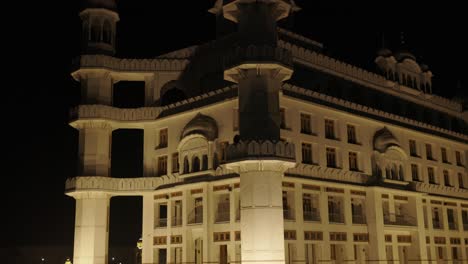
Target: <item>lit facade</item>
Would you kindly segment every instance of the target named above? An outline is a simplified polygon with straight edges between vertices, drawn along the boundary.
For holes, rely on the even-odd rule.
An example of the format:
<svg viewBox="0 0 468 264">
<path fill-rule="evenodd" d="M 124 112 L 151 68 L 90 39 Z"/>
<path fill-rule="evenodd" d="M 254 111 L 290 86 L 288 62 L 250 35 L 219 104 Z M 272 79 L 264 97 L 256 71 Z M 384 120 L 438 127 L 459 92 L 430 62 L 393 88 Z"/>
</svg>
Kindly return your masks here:
<svg viewBox="0 0 468 264">
<path fill-rule="evenodd" d="M 377 75 L 321 54 L 322 44 L 276 27 L 276 21 L 299 9 L 288 1 L 218 1 L 210 12 L 240 24 L 237 32 L 206 44 L 177 51 L 152 59 L 133 60 L 113 57 L 115 50 L 115 26 L 119 18 L 114 1 L 91 1 L 80 14 L 83 22 L 84 53 L 76 62 L 72 76 L 82 84 L 82 103 L 75 109 L 70 125 L 80 131 L 79 151 L 80 175 L 66 181 L 66 194 L 76 199 L 74 264 L 107 264 L 109 207 L 111 196 L 143 196 L 142 263 L 221 263 L 250 262 L 283 263 L 468 263 L 468 113 L 460 104 L 432 94 L 431 72 L 408 52 L 380 51 L 375 61 L 383 75 Z M 144 137 L 143 178 L 114 178 L 110 175 L 112 131 L 128 128 L 142 130 Z M 115 107 L 112 88 L 121 81 L 144 81 L 144 106 L 132 109 Z"/>
</svg>

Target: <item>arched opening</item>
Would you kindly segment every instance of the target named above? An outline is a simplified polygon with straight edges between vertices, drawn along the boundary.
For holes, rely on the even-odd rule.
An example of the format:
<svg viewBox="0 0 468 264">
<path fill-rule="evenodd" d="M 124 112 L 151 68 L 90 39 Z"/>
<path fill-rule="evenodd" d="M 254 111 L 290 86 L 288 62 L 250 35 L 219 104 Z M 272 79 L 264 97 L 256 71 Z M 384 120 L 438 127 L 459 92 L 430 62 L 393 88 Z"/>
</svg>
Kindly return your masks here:
<svg viewBox="0 0 468 264">
<path fill-rule="evenodd" d="M 111 176 L 115 178 L 134 178 L 143 176 L 143 130 L 137 129 L 119 129 L 112 132 L 111 161 Z"/>
<path fill-rule="evenodd" d="M 143 107 L 145 104 L 145 82 L 141 81 L 120 81 L 114 85 L 113 90 L 113 106 L 121 108 L 134 108 Z"/>
<path fill-rule="evenodd" d="M 200 160 L 196 155 L 193 159 L 192 164 L 192 172 L 196 172 L 200 171 Z"/>
<path fill-rule="evenodd" d="M 186 157 L 185 156 L 184 161 L 183 173 L 189 173 L 189 164 L 188 157 Z"/>
<path fill-rule="evenodd" d="M 208 157 L 206 154 L 202 156 L 202 170 L 205 171 L 203 170 L 208 170 Z"/>
<path fill-rule="evenodd" d="M 174 87 L 164 93 L 161 97 L 160 101 L 160 105 L 163 106 L 169 105 L 183 100 L 187 98 L 187 97 L 183 91 L 175 87 Z"/>
<path fill-rule="evenodd" d="M 111 44 L 112 37 L 112 28 L 110 22 L 106 20 L 104 23 L 103 28 L 103 42 L 107 44 Z"/>
</svg>

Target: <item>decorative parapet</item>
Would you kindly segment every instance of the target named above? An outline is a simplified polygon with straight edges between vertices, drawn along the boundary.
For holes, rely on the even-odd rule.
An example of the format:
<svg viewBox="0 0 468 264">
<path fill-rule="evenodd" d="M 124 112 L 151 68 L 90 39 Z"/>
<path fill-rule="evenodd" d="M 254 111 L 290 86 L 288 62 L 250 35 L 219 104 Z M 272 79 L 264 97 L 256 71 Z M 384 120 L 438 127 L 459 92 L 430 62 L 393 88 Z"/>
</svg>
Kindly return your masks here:
<svg viewBox="0 0 468 264">
<path fill-rule="evenodd" d="M 125 109 L 119 108 L 103 105 L 80 105 L 70 110 L 70 117 L 72 121 L 80 119 L 105 119 L 119 121 L 140 121 L 153 120 L 157 118 L 162 111 L 160 107 L 147 107 L 131 109 Z"/>
<path fill-rule="evenodd" d="M 292 53 L 293 58 L 305 61 L 315 66 L 317 69 L 324 70 L 335 75 L 338 73 L 363 82 L 386 88 L 393 88 L 394 83 L 388 80 L 382 76 L 357 67 L 324 55 L 287 42 L 279 39 L 278 46 L 288 50 Z M 460 103 L 432 94 L 428 94 L 424 97 L 426 102 L 428 101 L 446 109 L 449 109 L 454 111 L 461 112 L 462 107 Z M 421 98 L 411 95 L 416 99 Z"/>
<path fill-rule="evenodd" d="M 287 67 L 292 68 L 292 56 L 290 51 L 280 47 L 262 46 L 257 46 L 251 45 L 247 47 L 242 47 L 238 46 L 231 50 L 227 52 L 223 59 L 223 65 L 225 69 L 229 69 L 242 64 L 263 64 L 261 63 L 269 64 L 281 64 Z"/>
<path fill-rule="evenodd" d="M 160 185 L 171 183 L 176 181 L 172 179 L 160 177 L 127 178 L 95 177 L 89 177 L 85 176 L 83 177 L 76 177 L 67 179 L 65 185 L 65 192 L 67 193 L 85 191 L 95 191 L 118 192 L 126 192 L 149 191 L 156 189 Z"/>
<path fill-rule="evenodd" d="M 440 185 L 431 184 L 422 182 L 411 182 L 409 185 L 410 189 L 415 191 L 420 192 L 431 194 L 435 194 L 440 195 L 452 197 L 467 198 L 468 196 L 468 189 L 462 189 Z"/>
<path fill-rule="evenodd" d="M 212 91 L 171 104 L 166 106 L 158 107 L 127 108 L 120 108 L 104 105 L 80 105 L 71 109 L 70 112 L 70 118 L 71 122 L 78 121 L 76 120 L 94 119 L 118 121 L 149 121 L 157 119 L 163 111 L 174 109 L 218 95 L 237 89 L 237 85 L 233 85 Z"/>
<path fill-rule="evenodd" d="M 347 182 L 361 184 L 366 184 L 370 176 L 359 172 L 352 171 L 348 171 L 337 168 L 333 168 L 323 167 L 318 165 L 300 164 L 294 168 L 288 169 L 285 173 L 286 176 L 296 176 L 308 178 L 314 178 L 328 180 L 343 182 Z"/>
<path fill-rule="evenodd" d="M 186 66 L 190 61 L 186 59 L 124 59 L 103 55 L 81 55 L 74 60 L 73 63 L 75 70 L 86 68 L 103 68 L 118 71 L 142 72 L 165 71 L 180 71 L 184 70 Z"/>
<path fill-rule="evenodd" d="M 309 90 L 289 84 L 283 84 L 282 89 L 314 98 L 332 103 L 350 109 L 378 116 L 410 125 L 439 132 L 448 135 L 461 139 L 468 142 L 468 136 L 460 133 L 455 132 L 442 128 L 431 125 L 418 121 L 379 110 L 366 106 L 347 101 Z"/>
<path fill-rule="evenodd" d="M 295 151 L 294 144 L 287 142 L 282 141 L 274 142 L 268 140 L 262 141 L 256 141 L 253 140 L 249 141 L 241 141 L 236 144 L 232 144 L 227 147 L 226 154 L 227 163 L 243 160 L 268 159 L 278 159 L 291 161 L 295 162 Z"/>
<path fill-rule="evenodd" d="M 323 48 L 323 44 L 313 40 L 300 35 L 282 28 L 278 28 L 280 27 L 277 28 L 279 33 L 289 37 L 311 45 L 316 46 L 320 48 Z"/>
</svg>

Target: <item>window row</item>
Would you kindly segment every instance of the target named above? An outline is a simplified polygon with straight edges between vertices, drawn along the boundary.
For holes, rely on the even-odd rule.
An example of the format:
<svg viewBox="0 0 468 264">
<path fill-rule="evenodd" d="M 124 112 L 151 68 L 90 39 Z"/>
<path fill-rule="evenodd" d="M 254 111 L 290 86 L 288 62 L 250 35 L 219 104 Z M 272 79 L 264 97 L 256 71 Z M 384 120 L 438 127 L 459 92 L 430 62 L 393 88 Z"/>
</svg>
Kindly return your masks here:
<svg viewBox="0 0 468 264">
<path fill-rule="evenodd" d="M 416 140 L 409 140 L 409 143 L 410 155 L 414 157 L 421 157 Z M 435 157 L 433 149 L 433 145 L 429 143 L 427 143 L 423 146 L 425 146 L 425 152 L 427 161 L 428 160 L 437 161 L 436 157 Z M 441 162 L 448 164 L 452 164 L 449 153 L 448 154 L 447 148 L 441 146 L 440 151 L 440 156 Z M 463 159 L 461 151 L 455 151 L 455 164 L 458 166 L 464 166 Z"/>
</svg>

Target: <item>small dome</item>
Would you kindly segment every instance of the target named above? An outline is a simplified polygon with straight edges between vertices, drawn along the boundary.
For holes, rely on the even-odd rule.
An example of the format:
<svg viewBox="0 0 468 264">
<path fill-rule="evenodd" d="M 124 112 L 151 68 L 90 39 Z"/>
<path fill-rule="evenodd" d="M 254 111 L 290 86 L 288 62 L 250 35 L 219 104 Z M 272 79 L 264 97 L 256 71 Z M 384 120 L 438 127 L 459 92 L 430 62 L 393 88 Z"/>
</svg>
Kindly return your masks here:
<svg viewBox="0 0 468 264">
<path fill-rule="evenodd" d="M 422 72 L 426 72 L 429 71 L 429 66 L 425 64 L 420 64 L 420 67 Z"/>
<path fill-rule="evenodd" d="M 389 57 L 393 54 L 392 53 L 389 49 L 383 48 L 381 49 L 377 52 L 378 57 L 379 56 L 385 57 Z"/>
<path fill-rule="evenodd" d="M 84 0 L 84 8 L 101 8 L 108 9 L 113 11 L 117 11 L 117 6 L 115 0 Z"/>
<path fill-rule="evenodd" d="M 388 128 L 385 127 L 380 130 L 379 130 L 375 133 L 373 141 L 374 149 L 382 153 L 386 151 L 388 147 L 393 146 L 399 146 L 399 142 L 398 141 Z"/>
<path fill-rule="evenodd" d="M 410 52 L 406 50 L 400 50 L 402 51 L 398 51 L 395 55 L 395 58 L 399 61 L 403 61 L 405 59 L 410 59 L 416 62 L 416 57 Z"/>
<path fill-rule="evenodd" d="M 183 130 L 181 135 L 181 139 L 189 135 L 194 134 L 200 134 L 206 137 L 210 141 L 212 141 L 218 137 L 218 129 L 216 121 L 211 117 L 198 113 L 192 120 L 187 123 Z"/>
</svg>

